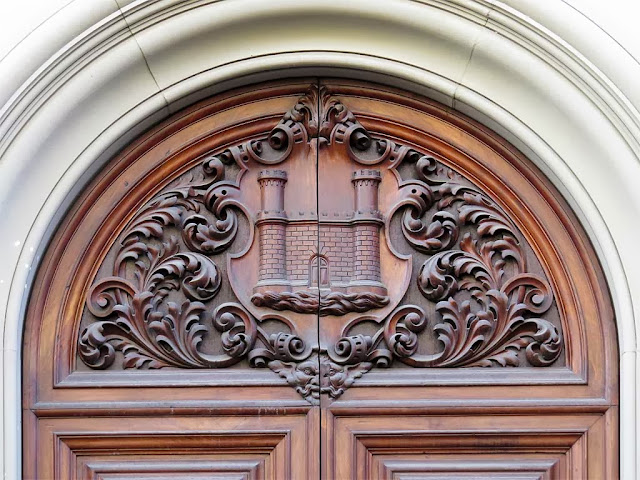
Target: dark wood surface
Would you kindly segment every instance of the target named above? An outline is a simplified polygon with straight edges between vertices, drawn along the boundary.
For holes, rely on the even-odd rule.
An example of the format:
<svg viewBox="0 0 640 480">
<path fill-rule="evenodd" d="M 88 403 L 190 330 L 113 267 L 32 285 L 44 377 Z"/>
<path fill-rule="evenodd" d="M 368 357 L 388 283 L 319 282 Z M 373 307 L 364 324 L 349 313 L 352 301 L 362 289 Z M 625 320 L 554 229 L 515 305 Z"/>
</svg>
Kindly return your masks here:
<svg viewBox="0 0 640 480">
<path fill-rule="evenodd" d="M 616 478 L 618 470 L 618 372 L 615 321 L 603 274 L 583 229 L 555 188 L 528 159 L 494 133 L 440 104 L 390 88 L 337 79 L 302 79 L 255 86 L 218 95 L 180 112 L 126 148 L 90 183 L 64 219 L 41 264 L 27 313 L 24 348 L 24 478 L 329 478 Z"/>
</svg>

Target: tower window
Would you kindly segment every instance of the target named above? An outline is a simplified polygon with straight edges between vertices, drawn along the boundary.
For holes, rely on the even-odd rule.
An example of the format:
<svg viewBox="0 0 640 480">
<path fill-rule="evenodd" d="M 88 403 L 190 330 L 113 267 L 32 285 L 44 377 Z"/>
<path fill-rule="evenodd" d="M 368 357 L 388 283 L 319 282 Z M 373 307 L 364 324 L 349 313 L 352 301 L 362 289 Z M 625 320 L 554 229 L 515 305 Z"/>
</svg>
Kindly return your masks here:
<svg viewBox="0 0 640 480">
<path fill-rule="evenodd" d="M 309 286 L 314 287 L 319 287 L 321 288 L 330 286 L 329 267 L 329 261 L 324 255 L 314 255 L 311 259 L 309 265 Z"/>
</svg>

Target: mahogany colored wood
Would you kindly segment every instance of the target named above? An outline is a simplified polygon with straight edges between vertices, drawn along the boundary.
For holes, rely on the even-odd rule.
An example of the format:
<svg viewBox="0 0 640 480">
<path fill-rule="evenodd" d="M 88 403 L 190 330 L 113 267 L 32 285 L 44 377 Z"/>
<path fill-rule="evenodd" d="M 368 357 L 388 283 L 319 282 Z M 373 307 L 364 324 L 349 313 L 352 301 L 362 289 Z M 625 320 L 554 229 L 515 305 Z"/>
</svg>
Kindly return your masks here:
<svg viewBox="0 0 640 480">
<path fill-rule="evenodd" d="M 85 418 L 49 418 L 39 422 L 40 450 L 48 450 L 52 444 L 55 462 L 43 463 L 37 474 L 37 478 L 123 478 L 158 478 L 163 475 L 167 478 L 192 478 L 207 474 L 216 478 L 307 478 L 318 474 L 313 455 L 306 454 L 317 442 L 308 434 L 314 431 L 315 415 L 295 415 L 245 416 L 221 416 L 191 417 L 171 416 L 160 421 L 153 417 L 100 418 L 87 422 Z"/>
<path fill-rule="evenodd" d="M 390 419 L 383 416 L 332 417 L 328 414 L 328 431 L 332 435 L 336 453 L 329 465 L 328 477 L 333 478 L 474 478 L 607 478 L 615 471 L 614 466 L 590 457 L 595 453 L 591 444 L 607 441 L 600 424 L 606 420 L 600 415 L 546 415 L 544 424 L 539 416 L 514 415 L 510 416 L 481 415 L 467 416 L 445 416 L 431 415 L 393 418 L 393 428 L 390 428 Z"/>
<path fill-rule="evenodd" d="M 425 311 L 426 323 L 420 317 L 395 323 L 392 315 L 358 329 L 358 319 L 349 324 L 320 321 L 320 341 L 330 346 L 341 335 L 345 353 L 352 351 L 356 336 L 376 338 L 376 332 L 383 332 L 394 359 L 390 366 L 374 364 L 338 398 L 322 398 L 322 473 L 329 478 L 617 478 L 617 352 L 613 314 L 606 285 L 592 249 L 573 214 L 543 175 L 509 144 L 486 129 L 444 107 L 409 94 L 343 80 L 326 80 L 321 83 L 358 120 L 371 142 L 352 143 L 341 155 L 345 163 L 376 152 L 386 158 L 374 164 L 382 173 L 379 201 L 385 219 L 384 234 L 389 247 L 411 256 L 413 274 L 400 305 L 415 305 Z M 539 285 L 550 303 L 543 308 L 509 296 L 510 307 L 497 306 L 508 282 L 522 282 Z M 527 264 L 480 280 L 510 237 L 508 251 L 518 250 Z M 402 200 L 405 210 L 397 210 L 395 230 L 387 205 L 395 205 L 395 190 L 419 178 L 422 202 Z M 381 248 L 382 283 L 398 285 L 396 275 L 399 262 Z M 498 356 L 487 339 L 502 331 L 502 338 L 516 341 Z M 468 287 L 485 308 L 465 310 L 463 290 Z M 528 318 L 538 318 L 537 326 L 521 337 L 513 336 Z M 524 338 L 538 337 L 543 330 L 550 335 L 539 345 L 524 346 Z M 403 146 L 419 153 L 394 166 Z M 477 252 L 495 252 L 483 269 L 477 262 Z M 319 189 L 335 184 L 331 175 L 319 175 Z M 522 317 L 501 331 L 511 314 Z M 480 332 L 479 320 L 486 320 L 494 326 Z M 528 349 L 549 354 L 543 358 L 530 357 Z M 562 338 L 562 344 L 554 343 L 553 326 Z M 328 163 L 320 150 L 319 171 Z M 321 213 L 324 207 L 321 194 L 318 207 Z M 476 343 L 466 341 L 473 331 Z"/>
<path fill-rule="evenodd" d="M 40 267 L 28 311 L 24 347 L 24 476 L 31 478 L 611 478 L 617 476 L 617 354 L 613 311 L 601 268 L 580 224 L 550 182 L 512 146 L 482 126 L 437 103 L 390 88 L 336 79 L 301 79 L 245 88 L 213 97 L 177 114 L 126 148 L 87 186 L 59 228 Z"/>
</svg>

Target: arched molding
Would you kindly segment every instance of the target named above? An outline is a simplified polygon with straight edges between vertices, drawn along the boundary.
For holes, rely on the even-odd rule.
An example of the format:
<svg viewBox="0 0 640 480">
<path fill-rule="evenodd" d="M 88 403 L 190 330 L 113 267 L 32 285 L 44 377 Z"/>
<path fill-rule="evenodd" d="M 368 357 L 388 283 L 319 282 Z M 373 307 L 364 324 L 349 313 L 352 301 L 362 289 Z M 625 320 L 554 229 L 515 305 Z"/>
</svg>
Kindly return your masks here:
<svg viewBox="0 0 640 480">
<path fill-rule="evenodd" d="M 636 417 L 638 328 L 634 319 L 640 318 L 640 265 L 636 244 L 640 234 L 640 193 L 635 180 L 640 177 L 640 116 L 625 76 L 637 72 L 640 67 L 611 47 L 616 56 L 582 55 L 603 32 L 559 5 L 544 12 L 528 3 L 472 0 L 405 2 L 271 1 L 160 1 L 134 1 L 87 27 L 81 35 L 69 27 L 72 37 L 18 88 L 0 112 L 0 250 L 0 321 L 3 325 L 3 467 L 6 479 L 18 477 L 20 461 L 20 351 L 23 314 L 35 268 L 50 236 L 66 208 L 93 173 L 136 135 L 181 107 L 215 92 L 265 79 L 311 74 L 349 76 L 391 84 L 434 98 L 482 122 L 516 145 L 544 171 L 570 202 L 591 237 L 607 275 L 616 311 L 621 351 L 621 473 L 624 478 L 636 478 L 638 421 Z M 567 25 L 579 25 L 579 32 L 560 28 L 556 22 L 561 13 Z"/>
</svg>

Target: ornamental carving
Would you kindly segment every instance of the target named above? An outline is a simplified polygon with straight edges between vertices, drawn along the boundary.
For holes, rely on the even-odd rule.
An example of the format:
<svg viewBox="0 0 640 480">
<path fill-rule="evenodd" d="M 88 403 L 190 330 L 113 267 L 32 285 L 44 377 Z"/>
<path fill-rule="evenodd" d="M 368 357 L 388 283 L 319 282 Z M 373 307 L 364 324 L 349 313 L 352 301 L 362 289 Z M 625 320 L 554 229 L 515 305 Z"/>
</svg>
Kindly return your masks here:
<svg viewBox="0 0 640 480">
<path fill-rule="evenodd" d="M 314 86 L 269 133 L 211 153 L 137 210 L 106 257 L 88 292 L 78 344 L 78 357 L 91 369 L 226 368 L 239 364 L 272 370 L 311 403 L 317 403 L 323 394 L 335 399 L 373 367 L 541 367 L 555 364 L 562 356 L 563 342 L 552 290 L 532 250 L 508 215 L 484 192 L 433 155 L 368 132 L 339 99 Z"/>
</svg>

